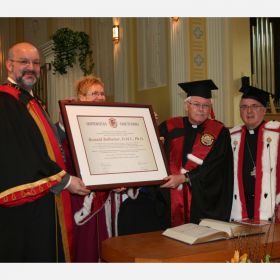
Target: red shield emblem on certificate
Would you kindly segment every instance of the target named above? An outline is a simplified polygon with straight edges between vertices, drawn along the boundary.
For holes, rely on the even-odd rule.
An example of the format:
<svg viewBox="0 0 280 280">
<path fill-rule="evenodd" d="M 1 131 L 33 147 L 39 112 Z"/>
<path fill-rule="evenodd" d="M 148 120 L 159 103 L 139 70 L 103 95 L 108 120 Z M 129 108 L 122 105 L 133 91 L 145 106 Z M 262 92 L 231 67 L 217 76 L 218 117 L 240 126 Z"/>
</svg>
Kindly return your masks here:
<svg viewBox="0 0 280 280">
<path fill-rule="evenodd" d="M 117 126 L 117 120 L 114 118 L 110 118 L 109 121 L 109 125 L 114 128 L 118 127 Z"/>
</svg>

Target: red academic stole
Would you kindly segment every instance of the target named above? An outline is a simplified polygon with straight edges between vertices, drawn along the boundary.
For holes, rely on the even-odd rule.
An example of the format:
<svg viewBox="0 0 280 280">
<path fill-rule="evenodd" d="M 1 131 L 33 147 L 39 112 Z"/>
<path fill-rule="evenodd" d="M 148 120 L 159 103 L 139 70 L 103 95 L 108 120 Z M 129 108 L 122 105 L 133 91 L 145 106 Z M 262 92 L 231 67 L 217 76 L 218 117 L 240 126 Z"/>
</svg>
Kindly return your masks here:
<svg viewBox="0 0 280 280">
<path fill-rule="evenodd" d="M 59 173 L 49 177 L 40 179 L 39 181 L 14 187 L 2 193 L 5 196 L 0 198 L 0 204 L 8 206 L 18 205 L 36 200 L 44 195 L 53 186 L 60 182 L 65 175 L 65 165 L 61 151 L 53 130 L 51 126 L 38 103 L 35 99 L 31 99 L 27 105 L 27 109 L 39 128 L 45 143 L 49 157 L 59 165 L 63 170 L 59 172 Z M 63 243 L 66 261 L 71 261 L 73 254 L 72 246 L 73 246 L 73 217 L 71 206 L 70 195 L 67 190 L 63 190 L 60 194 L 56 196 L 56 201 L 62 234 Z M 19 89 L 9 85 L 0 85 L 0 91 L 10 94 L 19 101 L 21 93 Z"/>
<path fill-rule="evenodd" d="M 196 162 L 189 159 L 183 169 L 190 171 L 194 169 L 199 165 L 198 161 L 203 161 L 211 150 L 223 126 L 220 122 L 213 120 L 207 119 L 203 125 L 204 129 L 203 133 L 198 133 L 195 140 L 192 150 L 191 155 L 199 160 Z M 182 225 L 180 224 L 188 223 L 190 220 L 191 194 L 192 195 L 191 191 L 187 184 L 183 184 L 183 190 L 171 189 L 171 220 L 172 226 Z M 181 174 L 183 150 L 184 142 L 184 136 L 181 136 L 171 140 L 170 147 L 171 147 L 170 152 L 169 160 L 170 168 L 172 174 Z M 167 121 L 167 128 L 169 132 L 176 128 L 184 128 L 183 118 L 177 117 Z M 212 141 L 208 141 L 209 138 Z"/>
</svg>

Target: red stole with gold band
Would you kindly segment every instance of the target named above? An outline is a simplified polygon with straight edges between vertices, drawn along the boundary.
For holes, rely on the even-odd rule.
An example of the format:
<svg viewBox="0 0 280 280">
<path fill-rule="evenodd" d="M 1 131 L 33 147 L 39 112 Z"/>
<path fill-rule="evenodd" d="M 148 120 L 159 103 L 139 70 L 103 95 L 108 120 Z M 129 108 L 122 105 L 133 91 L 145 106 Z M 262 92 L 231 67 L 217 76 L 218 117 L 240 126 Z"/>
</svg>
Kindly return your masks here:
<svg viewBox="0 0 280 280">
<path fill-rule="evenodd" d="M 38 181 L 14 187 L 7 190 L 1 193 L 0 202 L 1 205 L 9 206 L 18 205 L 36 200 L 44 195 L 53 186 L 59 183 L 66 174 L 65 169 L 65 165 L 59 145 L 54 132 L 50 124 L 46 118 L 38 102 L 33 98 L 27 103 L 27 109 L 30 114 L 36 123 L 41 133 L 45 143 L 49 157 L 59 165 L 63 170 L 56 174 L 46 178 L 43 178 Z M 56 195 L 56 201 L 62 234 L 62 238 L 66 261 L 71 261 L 73 254 L 72 250 L 73 242 L 73 217 L 71 206 L 70 195 L 67 190 L 63 190 L 59 195 Z M 0 91 L 9 94 L 19 101 L 21 92 L 18 88 L 12 86 L 8 84 L 0 86 Z"/>
<path fill-rule="evenodd" d="M 186 171 L 190 171 L 196 168 L 197 166 L 202 165 L 203 161 L 207 156 L 211 150 L 223 126 L 223 124 L 215 120 L 208 119 L 203 124 L 203 133 L 198 132 L 193 145 L 191 154 L 187 155 L 188 159 L 187 163 L 183 167 Z M 182 190 L 177 189 L 171 189 L 171 221 L 172 227 L 190 222 L 190 213 L 192 194 L 188 184 L 185 183 Z M 171 140 L 170 147 L 169 163 L 170 165 L 171 174 L 177 175 L 182 173 L 182 162 L 184 142 L 186 135 L 175 138 Z M 167 128 L 169 132 L 176 128 L 180 128 L 184 129 L 183 117 L 177 117 L 167 121 Z"/>
</svg>

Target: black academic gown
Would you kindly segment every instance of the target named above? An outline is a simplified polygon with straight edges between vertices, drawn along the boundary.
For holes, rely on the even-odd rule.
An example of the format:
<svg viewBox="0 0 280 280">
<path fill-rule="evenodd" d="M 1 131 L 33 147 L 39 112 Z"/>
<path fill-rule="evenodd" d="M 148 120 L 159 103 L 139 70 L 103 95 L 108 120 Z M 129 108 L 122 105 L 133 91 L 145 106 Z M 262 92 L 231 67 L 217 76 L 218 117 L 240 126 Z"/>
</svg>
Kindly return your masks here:
<svg viewBox="0 0 280 280">
<path fill-rule="evenodd" d="M 202 218 L 209 218 L 227 221 L 229 220 L 231 211 L 233 190 L 233 159 L 230 136 L 228 129 L 223 127 L 211 150 L 204 160 L 202 165 L 199 166 L 189 172 L 190 185 L 192 196 L 190 211 L 190 222 L 199 223 Z M 182 167 L 187 161 L 187 154 L 191 153 L 194 142 L 197 134 L 203 132 L 204 128 L 203 124 L 202 124 L 195 128 L 190 123 L 187 117 L 183 117 L 184 128 L 178 128 L 171 131 L 167 130 L 166 121 L 159 126 L 161 136 L 165 138 L 164 144 L 167 156 L 169 156 L 173 138 L 184 136 L 184 143 L 182 161 Z M 168 205 L 171 205 L 170 197 L 165 196 L 169 201 Z"/>
<path fill-rule="evenodd" d="M 257 144 L 259 128 L 264 123 L 261 123 L 258 127 L 253 130 L 251 130 L 251 134 L 248 129 L 246 132 L 244 150 L 243 175 L 244 188 L 246 205 L 248 216 L 248 218 L 253 219 L 254 217 L 254 212 L 255 190 L 255 184 L 256 180 L 254 176 L 250 176 L 252 171 L 256 165 Z"/>
<path fill-rule="evenodd" d="M 47 149 L 39 129 L 34 120 L 28 112 L 26 105 L 29 99 L 33 97 L 23 90 L 19 101 L 8 94 L 4 93 L 0 93 L 0 129 L 1 133 L 0 142 L 0 193 L 25 184 L 30 184 L 39 180 L 56 174 L 62 170 L 56 162 L 52 161 L 48 155 Z M 64 259 L 61 244 L 61 239 L 56 216 L 54 193 L 50 192 L 35 201 L 16 206 L 10 207 L 0 206 L 0 262 L 52 262 Z M 57 259 L 56 251 L 60 251 Z"/>
<path fill-rule="evenodd" d="M 128 198 L 121 204 L 120 209 L 118 215 L 118 235 L 124 235 L 163 230 L 171 226 L 170 213 L 170 208 L 168 205 L 168 199 L 164 198 L 169 196 L 169 192 L 167 189 L 163 190 L 159 190 L 159 186 L 149 186 L 140 188 L 138 197 L 136 199 Z"/>
<path fill-rule="evenodd" d="M 13 97 L 5 93 L 0 93 L 0 127 L 1 131 L 0 144 L 1 157 L 0 162 L 1 173 L 0 186 L 0 192 L 12 187 L 36 181 L 42 178 L 58 173 L 62 170 L 56 163 L 50 159 L 43 139 L 40 131 L 34 120 L 27 110 L 24 104 L 32 97 L 27 93 L 22 94 L 21 101 L 18 101 Z"/>
<path fill-rule="evenodd" d="M 198 224 L 201 218 L 210 218 L 229 221 L 232 203 L 233 189 L 233 159 L 230 136 L 228 129 L 224 127 L 221 131 L 216 142 L 214 144 L 213 148 L 204 161 L 203 165 L 198 167 L 190 172 L 189 175 L 191 181 L 192 199 L 190 221 Z M 119 235 L 146 232 L 159 230 L 163 230 L 171 226 L 171 210 L 170 189 L 157 186 L 150 186 L 140 189 L 137 199 L 129 198 L 123 202 L 120 208 L 118 224 Z M 198 126 L 198 128 L 193 128 L 186 117 L 184 119 L 184 128 L 178 128 L 168 133 L 166 122 L 163 122 L 159 127 L 160 133 L 165 139 L 164 145 L 167 158 L 169 156 L 171 145 L 171 140 L 176 137 L 185 136 L 182 160 L 184 161 L 180 165 L 185 163 L 187 154 L 191 152 L 193 143 L 194 143 L 196 134 L 203 131 L 203 125 Z"/>
</svg>

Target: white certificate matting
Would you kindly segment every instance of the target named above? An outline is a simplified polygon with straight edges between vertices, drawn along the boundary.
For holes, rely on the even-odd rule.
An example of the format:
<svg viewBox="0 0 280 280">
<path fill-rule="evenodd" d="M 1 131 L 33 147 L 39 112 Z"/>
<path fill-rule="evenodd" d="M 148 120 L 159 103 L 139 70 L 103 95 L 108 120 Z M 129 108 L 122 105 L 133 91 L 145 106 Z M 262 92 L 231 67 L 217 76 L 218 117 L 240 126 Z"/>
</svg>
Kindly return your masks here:
<svg viewBox="0 0 280 280">
<path fill-rule="evenodd" d="M 121 186 L 130 186 L 152 185 L 159 181 L 168 175 L 165 158 L 163 157 L 161 145 L 158 136 L 155 125 L 153 113 L 150 106 L 141 107 L 129 104 L 125 105 L 106 105 L 106 103 L 93 103 L 77 102 L 65 105 L 65 112 L 62 119 L 67 123 L 66 130 L 70 144 L 73 143 L 71 150 L 75 155 L 75 167 L 85 184 L 91 187 L 102 187 L 111 185 L 110 188 Z"/>
</svg>

